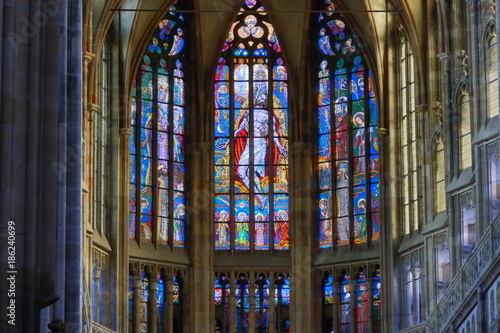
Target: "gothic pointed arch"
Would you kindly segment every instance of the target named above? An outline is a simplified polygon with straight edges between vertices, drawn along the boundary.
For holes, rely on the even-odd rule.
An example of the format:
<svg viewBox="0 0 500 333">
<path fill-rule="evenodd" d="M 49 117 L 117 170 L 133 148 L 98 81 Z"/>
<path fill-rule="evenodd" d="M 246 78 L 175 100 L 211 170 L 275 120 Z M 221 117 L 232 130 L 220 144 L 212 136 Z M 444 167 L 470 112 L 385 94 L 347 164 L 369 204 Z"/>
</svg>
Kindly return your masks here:
<svg viewBox="0 0 500 333">
<path fill-rule="evenodd" d="M 380 239 L 379 198 L 378 111 L 372 76 L 356 36 L 351 29 L 342 15 L 336 12 L 335 4 L 330 1 L 325 1 L 326 12 L 318 15 L 318 22 L 316 28 L 316 49 L 317 55 L 315 67 L 317 84 L 317 94 L 318 154 L 317 161 L 319 185 L 319 247 L 324 248 L 367 243 L 376 241 Z"/>
<path fill-rule="evenodd" d="M 215 250 L 248 250 L 269 251 L 289 249 L 289 225 L 288 154 L 288 86 L 287 68 L 282 53 L 280 42 L 263 6 L 259 0 L 246 0 L 231 27 L 223 46 L 216 70 L 214 92 L 215 200 Z"/>
<path fill-rule="evenodd" d="M 134 239 L 139 243 L 152 243 L 158 246 L 185 247 L 185 180 L 186 168 L 184 150 L 184 138 L 185 134 L 187 65 L 186 60 L 187 45 L 186 41 L 189 37 L 189 31 L 186 26 L 183 14 L 175 10 L 177 5 L 172 5 L 171 10 L 159 23 L 144 53 L 132 90 L 131 113 L 131 124 L 132 134 L 130 138 L 129 197 L 129 238 Z"/>
</svg>

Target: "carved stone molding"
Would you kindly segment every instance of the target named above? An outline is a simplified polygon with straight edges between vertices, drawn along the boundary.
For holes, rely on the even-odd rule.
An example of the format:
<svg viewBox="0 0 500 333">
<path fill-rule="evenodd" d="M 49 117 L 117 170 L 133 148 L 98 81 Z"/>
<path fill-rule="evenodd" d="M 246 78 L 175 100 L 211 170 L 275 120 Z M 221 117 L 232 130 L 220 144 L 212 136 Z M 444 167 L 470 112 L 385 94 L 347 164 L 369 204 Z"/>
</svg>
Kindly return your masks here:
<svg viewBox="0 0 500 333">
<path fill-rule="evenodd" d="M 468 57 L 465 51 L 466 50 L 460 50 L 457 55 L 457 61 L 458 59 L 457 68 L 458 73 L 457 74 L 457 78 L 459 78 L 462 76 L 467 77 L 468 75 L 467 66 L 468 68 Z"/>
<path fill-rule="evenodd" d="M 434 107 L 432 107 L 432 108 L 434 112 L 434 116 L 436 119 L 436 121 L 437 125 L 442 127 L 443 125 L 443 108 L 440 102 L 438 101 L 437 100 Z"/>
<path fill-rule="evenodd" d="M 132 129 L 128 128 L 121 128 L 120 127 L 119 132 L 120 137 L 124 137 L 127 138 L 133 133 Z"/>
<path fill-rule="evenodd" d="M 87 119 L 89 122 L 93 122 L 95 119 L 95 115 L 98 111 L 99 113 L 99 105 L 94 103 L 87 103 L 86 106 L 86 111 L 87 109 L 86 115 L 87 113 Z"/>
<path fill-rule="evenodd" d="M 378 135 L 383 138 L 387 136 L 388 132 L 388 129 L 386 128 L 378 128 L 377 131 Z"/>
</svg>

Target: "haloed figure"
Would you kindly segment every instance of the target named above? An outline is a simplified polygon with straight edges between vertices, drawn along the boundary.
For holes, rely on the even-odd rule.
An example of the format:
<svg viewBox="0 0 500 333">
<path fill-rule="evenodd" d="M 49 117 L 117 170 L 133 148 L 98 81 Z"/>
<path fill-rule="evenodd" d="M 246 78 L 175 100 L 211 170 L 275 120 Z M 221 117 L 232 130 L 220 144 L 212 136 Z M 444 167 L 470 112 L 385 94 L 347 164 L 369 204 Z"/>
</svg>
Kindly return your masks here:
<svg viewBox="0 0 500 333">
<path fill-rule="evenodd" d="M 256 107 L 253 111 L 253 123 L 254 127 L 253 140 L 253 156 L 250 156 L 250 147 L 246 139 L 244 144 L 235 144 L 235 160 L 237 175 L 242 183 L 247 189 L 251 190 L 251 178 L 254 183 L 255 196 L 258 202 L 258 207 L 262 210 L 267 204 L 267 197 L 258 193 L 263 193 L 262 179 L 268 175 L 268 171 L 266 165 L 267 163 L 272 164 L 272 160 L 277 160 L 277 156 L 273 156 L 268 159 L 269 153 L 268 135 L 270 122 L 268 112 L 264 107 L 267 107 L 267 94 L 261 94 L 256 97 Z M 250 120 L 250 110 L 246 112 L 239 122 L 238 127 L 234 134 L 235 137 L 247 137 L 249 132 Z M 278 136 L 277 127 L 278 120 L 273 116 L 272 121 L 273 139 L 278 151 L 282 156 L 287 157 L 287 149 L 283 147 Z M 219 149 L 225 149 L 230 141 L 226 141 L 219 144 Z M 250 164 L 253 160 L 253 171 L 250 175 Z"/>
</svg>

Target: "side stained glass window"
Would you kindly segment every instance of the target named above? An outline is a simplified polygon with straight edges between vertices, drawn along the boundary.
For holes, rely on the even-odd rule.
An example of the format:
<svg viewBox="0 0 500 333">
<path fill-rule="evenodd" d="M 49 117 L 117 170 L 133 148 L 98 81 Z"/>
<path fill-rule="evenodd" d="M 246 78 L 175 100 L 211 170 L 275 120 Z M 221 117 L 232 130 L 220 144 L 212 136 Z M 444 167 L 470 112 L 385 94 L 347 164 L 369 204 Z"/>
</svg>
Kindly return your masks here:
<svg viewBox="0 0 500 333">
<path fill-rule="evenodd" d="M 318 54 L 316 66 L 317 74 L 318 138 L 319 217 L 320 221 L 319 244 L 321 248 L 351 244 L 358 244 L 380 240 L 379 204 L 379 165 L 378 144 L 379 140 L 377 132 L 378 112 L 372 77 L 358 43 L 357 38 L 347 25 L 341 14 L 335 12 L 335 5 L 330 1 L 325 1 L 328 13 L 319 15 L 317 28 L 316 45 Z"/>
<path fill-rule="evenodd" d="M 346 273 L 340 283 L 340 322 L 341 332 L 349 332 L 349 330 L 351 319 L 350 305 L 351 291 L 349 281 L 350 277 Z"/>
<path fill-rule="evenodd" d="M 138 239 L 145 242 L 183 247 L 185 242 L 185 175 L 186 171 L 184 153 L 185 115 L 185 69 L 186 35 L 187 31 L 182 14 L 170 12 L 160 23 L 144 54 L 132 92 L 131 113 L 132 134 L 130 141 L 130 173 L 129 238 Z"/>
<path fill-rule="evenodd" d="M 288 98 L 287 69 L 281 51 L 281 47 L 274 29 L 269 20 L 264 8 L 258 0 L 246 0 L 228 34 L 216 69 L 214 91 L 215 115 L 214 119 L 215 161 L 214 171 L 215 181 L 215 250 L 289 250 L 289 227 L 288 162 Z"/>
<path fill-rule="evenodd" d="M 139 311 L 140 332 L 148 332 L 148 315 L 149 317 L 148 311 L 149 289 L 149 278 L 145 272 L 141 272 L 140 294 Z"/>
</svg>

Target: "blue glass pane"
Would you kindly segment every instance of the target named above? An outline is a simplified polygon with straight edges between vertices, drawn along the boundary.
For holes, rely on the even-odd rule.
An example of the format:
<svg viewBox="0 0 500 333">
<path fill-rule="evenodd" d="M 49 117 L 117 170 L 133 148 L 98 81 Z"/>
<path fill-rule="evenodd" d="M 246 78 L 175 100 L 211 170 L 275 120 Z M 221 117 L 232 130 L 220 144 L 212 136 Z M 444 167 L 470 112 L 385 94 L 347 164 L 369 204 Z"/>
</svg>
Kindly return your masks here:
<svg viewBox="0 0 500 333">
<path fill-rule="evenodd" d="M 330 108 L 329 106 L 325 106 L 323 107 L 319 107 L 318 110 L 318 118 L 319 134 L 325 134 L 330 132 L 331 130 L 331 115 Z"/>
<path fill-rule="evenodd" d="M 228 222 L 230 218 L 229 216 L 230 212 L 230 196 L 228 195 L 217 195 L 215 198 L 215 221 L 224 222 Z"/>
<path fill-rule="evenodd" d="M 289 200 L 288 195 L 282 194 L 277 194 L 279 195 L 274 195 L 274 220 L 277 221 L 288 221 L 289 204 Z"/>
<path fill-rule="evenodd" d="M 157 129 L 163 131 L 168 131 L 169 129 L 169 124 L 168 120 L 169 120 L 168 114 L 169 110 L 167 104 L 160 104 L 162 103 L 158 104 L 157 120 L 158 124 Z"/>
<path fill-rule="evenodd" d="M 234 213 L 236 221 L 242 222 L 246 222 L 249 221 L 250 214 L 250 210 L 249 195 L 235 195 L 234 204 Z"/>
<path fill-rule="evenodd" d="M 331 192 L 332 191 L 327 191 L 325 192 L 321 192 L 319 196 L 319 218 L 322 219 L 326 219 L 331 217 L 331 212 L 332 204 L 331 197 L 332 199 Z"/>
<path fill-rule="evenodd" d="M 214 133 L 216 137 L 229 137 L 229 128 L 230 130 L 229 121 L 229 110 L 225 109 L 217 109 L 215 112 L 215 124 Z"/>
<path fill-rule="evenodd" d="M 185 240 L 184 225 L 185 222 L 182 220 L 174 220 L 174 246 L 177 247 L 184 247 Z"/>
<path fill-rule="evenodd" d="M 288 106 L 288 87 L 286 83 L 284 82 L 274 82 L 273 85 L 274 85 L 273 106 L 275 108 L 287 108 Z"/>
<path fill-rule="evenodd" d="M 255 219 L 258 221 L 268 221 L 270 220 L 269 209 L 269 195 L 264 194 L 254 195 L 254 209 Z"/>
<path fill-rule="evenodd" d="M 332 174 L 331 166 L 331 162 L 327 162 L 325 163 L 320 163 L 319 166 L 319 181 L 320 189 L 323 190 L 327 190 L 331 188 Z"/>
<path fill-rule="evenodd" d="M 229 100 L 230 98 L 228 82 L 216 82 L 215 85 L 215 107 L 218 108 L 228 108 L 229 106 Z"/>
<path fill-rule="evenodd" d="M 174 196 L 173 200 L 174 204 L 174 215 L 173 213 L 174 218 L 183 219 L 184 219 L 185 213 L 185 203 L 184 194 L 181 192 L 174 192 Z"/>
</svg>

